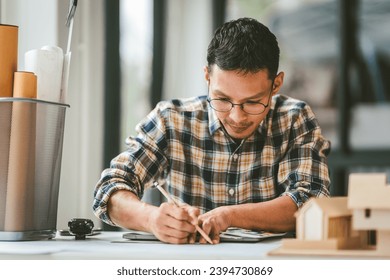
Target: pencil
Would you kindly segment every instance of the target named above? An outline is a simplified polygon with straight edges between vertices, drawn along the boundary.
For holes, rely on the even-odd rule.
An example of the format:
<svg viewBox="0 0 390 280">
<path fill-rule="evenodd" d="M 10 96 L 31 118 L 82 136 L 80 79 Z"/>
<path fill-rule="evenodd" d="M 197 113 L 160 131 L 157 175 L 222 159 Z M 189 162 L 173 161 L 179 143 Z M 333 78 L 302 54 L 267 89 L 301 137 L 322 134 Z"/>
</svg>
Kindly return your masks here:
<svg viewBox="0 0 390 280">
<path fill-rule="evenodd" d="M 153 185 L 165 196 L 168 201 L 168 202 L 172 202 L 175 205 L 179 207 L 180 207 L 178 203 L 174 200 L 172 196 L 161 187 L 158 182 L 154 182 Z M 195 225 L 196 230 L 200 233 L 205 240 L 211 244 L 213 244 L 213 243 L 209 236 L 196 224 Z"/>
</svg>

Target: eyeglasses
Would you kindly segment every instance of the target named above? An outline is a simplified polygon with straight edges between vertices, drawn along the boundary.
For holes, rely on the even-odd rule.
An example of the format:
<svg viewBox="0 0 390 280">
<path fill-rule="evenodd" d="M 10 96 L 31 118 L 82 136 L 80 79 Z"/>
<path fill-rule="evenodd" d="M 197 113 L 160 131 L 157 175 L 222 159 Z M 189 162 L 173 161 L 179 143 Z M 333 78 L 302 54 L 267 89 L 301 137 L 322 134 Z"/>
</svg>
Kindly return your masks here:
<svg viewBox="0 0 390 280">
<path fill-rule="evenodd" d="M 263 113 L 269 105 L 270 100 L 270 96 L 272 92 L 271 88 L 268 101 L 266 105 L 260 102 L 255 102 L 249 101 L 242 103 L 234 103 L 226 99 L 223 99 L 219 98 L 213 99 L 207 98 L 207 100 L 211 107 L 215 110 L 219 112 L 228 112 L 232 110 L 234 106 L 240 106 L 243 111 L 248 114 L 253 115 L 259 115 Z"/>
</svg>

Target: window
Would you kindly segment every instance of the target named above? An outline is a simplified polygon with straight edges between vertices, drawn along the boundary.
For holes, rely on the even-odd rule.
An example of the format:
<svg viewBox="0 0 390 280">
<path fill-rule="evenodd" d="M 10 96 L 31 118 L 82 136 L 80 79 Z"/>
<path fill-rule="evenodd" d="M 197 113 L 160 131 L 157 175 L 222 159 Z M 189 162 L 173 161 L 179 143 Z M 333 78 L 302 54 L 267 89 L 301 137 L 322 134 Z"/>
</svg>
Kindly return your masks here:
<svg viewBox="0 0 390 280">
<path fill-rule="evenodd" d="M 140 1 L 134 0 L 121 0 L 120 5 L 120 41 L 121 73 L 121 81 L 122 85 L 121 94 L 122 114 L 121 119 L 122 123 L 121 132 L 121 151 L 125 144 L 123 140 L 127 137 L 134 134 L 136 124 L 150 111 L 149 98 L 151 75 L 151 68 L 153 55 L 152 50 L 153 22 L 153 0 L 147 0 Z"/>
</svg>

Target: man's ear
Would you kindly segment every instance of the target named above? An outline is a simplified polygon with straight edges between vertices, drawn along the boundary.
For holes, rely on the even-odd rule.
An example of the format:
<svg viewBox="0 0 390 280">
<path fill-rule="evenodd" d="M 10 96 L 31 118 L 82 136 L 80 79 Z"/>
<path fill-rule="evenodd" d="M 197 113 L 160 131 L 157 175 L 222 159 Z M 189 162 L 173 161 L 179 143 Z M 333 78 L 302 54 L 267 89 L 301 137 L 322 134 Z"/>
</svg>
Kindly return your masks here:
<svg viewBox="0 0 390 280">
<path fill-rule="evenodd" d="M 273 94 L 275 94 L 279 91 L 283 84 L 284 76 L 284 72 L 279 72 L 275 78 L 274 80 L 273 87 L 272 92 L 273 90 Z"/>
<path fill-rule="evenodd" d="M 203 71 L 204 69 L 204 77 L 206 81 L 207 85 L 209 85 L 210 79 L 210 75 L 208 66 L 204 66 Z"/>
</svg>

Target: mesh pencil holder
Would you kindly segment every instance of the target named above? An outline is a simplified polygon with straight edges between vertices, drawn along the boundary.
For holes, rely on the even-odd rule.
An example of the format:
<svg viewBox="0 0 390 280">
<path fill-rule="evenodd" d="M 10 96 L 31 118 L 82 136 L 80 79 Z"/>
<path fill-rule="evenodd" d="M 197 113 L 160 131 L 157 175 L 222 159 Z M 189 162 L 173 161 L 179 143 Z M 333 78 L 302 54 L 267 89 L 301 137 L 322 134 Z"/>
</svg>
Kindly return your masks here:
<svg viewBox="0 0 390 280">
<path fill-rule="evenodd" d="M 65 117 L 66 110 L 70 105 L 45 101 L 37 99 L 19 98 L 0 98 L 0 240 L 5 241 L 34 240 L 50 239 L 55 237 L 57 218 L 59 185 L 60 179 Z"/>
</svg>

